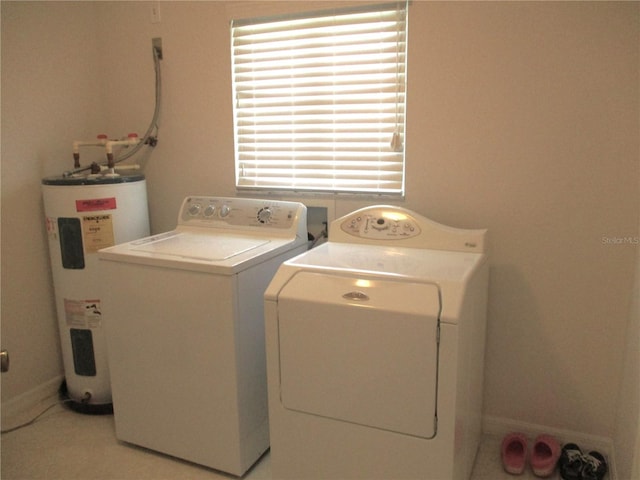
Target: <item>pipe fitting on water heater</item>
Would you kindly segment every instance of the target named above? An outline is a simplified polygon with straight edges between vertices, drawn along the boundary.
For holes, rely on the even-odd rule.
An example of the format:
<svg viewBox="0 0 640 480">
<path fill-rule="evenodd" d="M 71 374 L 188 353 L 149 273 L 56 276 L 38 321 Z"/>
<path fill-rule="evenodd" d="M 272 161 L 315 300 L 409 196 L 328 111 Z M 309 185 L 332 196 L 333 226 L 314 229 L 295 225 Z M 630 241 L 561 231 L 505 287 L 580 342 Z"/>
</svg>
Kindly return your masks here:
<svg viewBox="0 0 640 480">
<path fill-rule="evenodd" d="M 121 145 L 124 146 L 130 146 L 138 144 L 140 140 L 137 133 L 129 133 L 127 139 L 121 140 L 110 140 L 106 141 L 105 146 L 107 155 L 113 155 L 113 146 Z"/>
<path fill-rule="evenodd" d="M 74 168 L 80 168 L 80 146 L 104 146 L 107 141 L 107 135 L 103 134 L 98 134 L 97 137 L 97 141 L 79 141 L 77 140 L 73 142 L 73 148 Z"/>
<path fill-rule="evenodd" d="M 106 151 L 107 161 L 107 167 L 109 171 L 109 175 L 116 175 L 115 170 L 115 163 L 116 163 L 113 152 L 113 146 L 122 146 L 126 147 L 136 145 L 140 143 L 140 139 L 136 133 L 129 133 L 126 139 L 118 140 L 108 140 L 108 136 L 104 134 L 98 135 L 96 141 L 83 141 L 77 140 L 73 142 L 73 150 L 74 168 L 77 169 L 81 168 L 80 161 L 80 147 L 91 146 L 104 147 Z M 102 169 L 95 161 L 90 167 L 91 174 L 96 174 L 100 173 Z"/>
<path fill-rule="evenodd" d="M 115 162 L 113 152 L 113 146 L 132 146 L 137 144 L 141 141 L 136 133 L 129 133 L 126 140 L 111 140 L 107 141 L 105 145 L 107 158 L 107 165 L 109 172 L 107 175 L 117 175 L 115 172 Z"/>
</svg>

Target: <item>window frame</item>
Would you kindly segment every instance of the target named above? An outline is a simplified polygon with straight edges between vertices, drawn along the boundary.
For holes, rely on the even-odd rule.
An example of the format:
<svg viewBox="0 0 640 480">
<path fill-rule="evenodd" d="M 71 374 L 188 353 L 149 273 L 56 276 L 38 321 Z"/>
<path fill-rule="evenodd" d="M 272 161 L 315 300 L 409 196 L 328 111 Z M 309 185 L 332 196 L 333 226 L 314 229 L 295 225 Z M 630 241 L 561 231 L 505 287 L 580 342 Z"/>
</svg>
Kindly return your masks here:
<svg viewBox="0 0 640 480">
<path fill-rule="evenodd" d="M 406 154 L 407 47 L 408 41 L 408 1 L 333 9 L 302 13 L 235 20 L 231 21 L 231 49 L 234 132 L 234 171 L 236 189 L 239 193 L 252 192 L 304 195 L 324 195 L 328 194 L 341 195 L 388 197 L 396 199 L 404 198 L 405 192 Z M 273 147 L 251 129 L 257 130 L 256 121 L 254 112 L 253 123 L 245 130 L 246 124 L 240 125 L 240 119 L 252 123 L 242 114 L 248 111 L 241 108 L 251 105 L 250 101 L 240 105 L 245 99 L 241 96 L 247 92 L 240 90 L 240 71 L 236 61 L 238 57 L 234 35 L 238 29 L 257 27 L 258 32 L 270 31 L 275 26 L 287 25 L 287 22 L 303 22 L 321 19 L 324 23 L 333 18 L 338 24 L 348 16 L 358 18 L 362 15 L 376 15 L 392 10 L 396 18 L 395 49 L 394 53 L 395 83 L 389 81 L 390 74 L 387 69 L 385 89 L 394 88 L 392 95 L 387 91 L 385 95 L 385 120 L 378 123 L 378 139 L 373 132 L 366 132 L 377 146 L 372 151 L 373 159 L 363 159 L 358 150 L 363 143 L 351 142 L 354 151 L 340 151 L 338 156 L 331 148 L 329 141 L 317 140 L 324 143 L 320 148 L 327 148 L 326 152 L 319 150 L 302 151 L 303 160 L 298 161 L 295 156 L 279 158 L 272 163 L 284 168 L 287 160 L 303 166 L 288 176 L 296 179 L 295 173 L 305 173 L 313 169 L 312 165 L 334 161 L 334 165 L 325 171 L 326 178 L 330 178 L 333 183 L 325 182 L 318 186 L 313 183 L 318 179 L 312 175 L 302 176 L 303 184 L 291 182 L 287 184 L 279 180 L 275 182 L 269 178 L 252 181 L 248 175 L 243 176 L 247 169 L 258 165 L 261 169 L 266 163 L 263 158 L 275 153 L 259 149 L 264 146 Z M 339 116 L 334 109 L 331 131 L 334 139 L 341 135 L 349 143 L 350 137 L 359 138 L 357 134 L 338 132 L 348 121 L 337 127 L 335 117 Z M 306 130 L 306 134 L 299 137 L 315 138 L 322 136 L 320 131 Z M 250 136 L 245 132 L 250 132 L 254 137 L 262 139 L 243 143 L 239 138 L 243 135 Z M 303 130 L 310 127 L 306 124 L 302 125 L 293 120 L 293 124 L 286 124 L 280 128 L 285 128 L 292 125 Z M 356 182 L 344 187 L 341 175 L 348 176 Z M 389 108 L 393 108 L 393 132 L 389 131 Z M 346 157 L 353 158 L 353 168 L 349 169 L 348 162 L 338 163 Z M 381 188 L 387 178 L 391 178 L 390 188 Z M 296 96 L 290 105 L 303 105 Z M 252 99 L 257 98 L 255 92 L 251 91 L 246 97 Z M 305 85 L 305 76 L 293 77 L 300 80 L 300 84 Z M 362 82 L 365 90 L 375 83 Z M 293 142 L 289 142 L 292 151 L 299 152 Z M 246 158 L 252 156 L 255 160 L 250 163 Z M 377 43 L 374 39 L 373 45 L 383 44 L 380 39 Z M 349 106 L 337 106 L 346 110 Z M 327 158 L 334 154 L 333 161 Z M 258 91 L 258 95 L 264 95 L 263 91 Z M 368 162 L 376 164 L 374 169 Z M 383 180 L 372 178 L 376 175 Z M 379 98 L 384 95 L 376 92 Z M 333 38 L 330 34 L 324 38 Z M 392 54 L 386 54 L 387 60 Z M 338 81 L 345 81 L 342 76 Z M 358 186 L 358 181 L 365 186 Z M 245 78 L 248 76 L 244 68 Z M 389 98 L 394 97 L 391 104 Z M 386 42 L 387 47 L 392 42 Z M 370 123 L 376 123 L 366 119 Z"/>
</svg>

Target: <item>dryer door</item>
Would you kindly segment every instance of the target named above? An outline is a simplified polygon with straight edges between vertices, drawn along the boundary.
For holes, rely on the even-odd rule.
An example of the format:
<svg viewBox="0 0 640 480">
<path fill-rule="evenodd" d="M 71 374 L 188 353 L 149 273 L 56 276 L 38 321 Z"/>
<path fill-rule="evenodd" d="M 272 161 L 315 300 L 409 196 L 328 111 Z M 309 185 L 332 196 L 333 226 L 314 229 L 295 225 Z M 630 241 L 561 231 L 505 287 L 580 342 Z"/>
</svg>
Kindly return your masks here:
<svg viewBox="0 0 640 480">
<path fill-rule="evenodd" d="M 437 343 L 438 318 L 441 309 L 439 289 L 436 284 L 404 281 L 400 279 L 363 278 L 339 274 L 328 274 L 302 271 L 296 274 L 282 290 L 278 298 L 278 322 L 280 353 L 280 376 L 281 400 L 285 408 L 366 426 L 429 439 L 435 435 L 438 348 Z"/>
</svg>

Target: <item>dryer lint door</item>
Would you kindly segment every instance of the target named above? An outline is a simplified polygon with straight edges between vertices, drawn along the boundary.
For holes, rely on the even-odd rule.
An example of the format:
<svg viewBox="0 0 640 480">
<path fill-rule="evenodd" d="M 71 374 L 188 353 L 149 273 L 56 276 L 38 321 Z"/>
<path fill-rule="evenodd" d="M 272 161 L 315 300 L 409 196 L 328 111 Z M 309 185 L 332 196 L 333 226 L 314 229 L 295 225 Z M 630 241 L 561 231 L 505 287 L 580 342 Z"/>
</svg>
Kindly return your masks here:
<svg viewBox="0 0 640 480">
<path fill-rule="evenodd" d="M 437 344 L 438 319 L 441 308 L 439 290 L 436 284 L 374 278 L 359 278 L 351 276 L 302 271 L 297 273 L 282 290 L 278 298 L 278 315 L 281 403 L 288 409 L 389 431 L 430 439 L 435 435 L 438 349 Z"/>
</svg>

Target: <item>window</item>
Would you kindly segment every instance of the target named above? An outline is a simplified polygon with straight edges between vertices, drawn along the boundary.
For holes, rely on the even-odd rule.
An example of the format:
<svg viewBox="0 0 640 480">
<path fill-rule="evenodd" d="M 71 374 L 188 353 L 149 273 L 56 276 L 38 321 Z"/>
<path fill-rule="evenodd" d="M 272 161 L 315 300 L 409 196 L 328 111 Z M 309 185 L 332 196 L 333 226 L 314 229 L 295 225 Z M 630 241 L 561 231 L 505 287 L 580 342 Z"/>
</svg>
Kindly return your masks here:
<svg viewBox="0 0 640 480">
<path fill-rule="evenodd" d="M 404 195 L 407 3 L 395 3 L 286 17 L 233 21 L 231 26 L 234 105 L 236 185 L 238 189 L 264 189 L 274 191 L 357 193 Z"/>
</svg>

